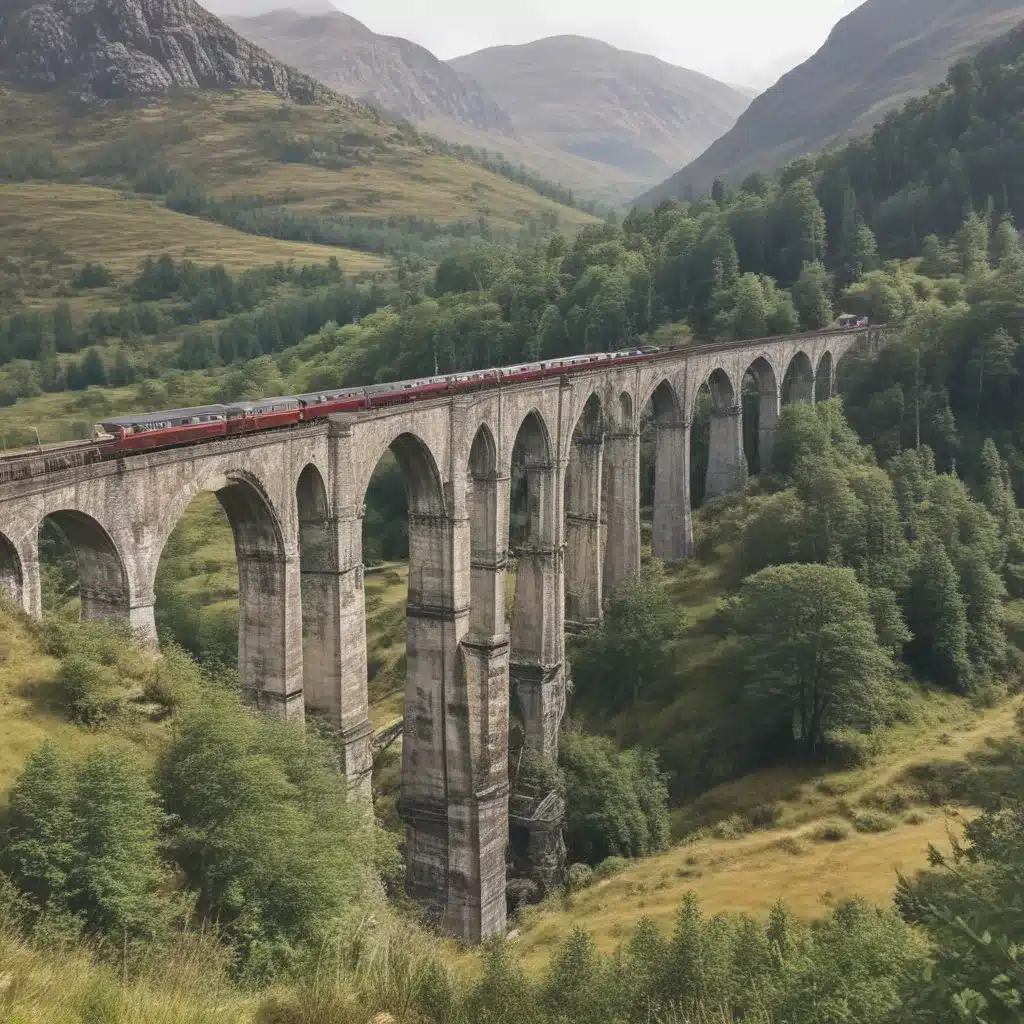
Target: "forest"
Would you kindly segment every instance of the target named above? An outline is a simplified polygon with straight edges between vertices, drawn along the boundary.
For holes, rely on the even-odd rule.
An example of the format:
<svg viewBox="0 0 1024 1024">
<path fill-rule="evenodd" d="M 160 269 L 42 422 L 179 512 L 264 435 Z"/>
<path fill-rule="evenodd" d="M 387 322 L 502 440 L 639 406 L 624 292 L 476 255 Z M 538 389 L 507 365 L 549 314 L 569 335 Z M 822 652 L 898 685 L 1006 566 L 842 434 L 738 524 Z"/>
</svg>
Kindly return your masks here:
<svg viewBox="0 0 1024 1024">
<path fill-rule="evenodd" d="M 946 84 L 886 119 L 869 138 L 702 198 L 606 218 L 574 235 L 522 236 L 512 245 L 476 237 L 400 260 L 393 278 L 348 276 L 337 263 L 233 273 L 157 252 L 121 281 L 100 263 L 52 269 L 65 301 L 35 312 L 11 306 L 0 329 L 0 430 L 8 445 L 30 441 L 33 403 L 68 400 L 55 432 L 88 430 L 85 414 L 311 390 L 647 343 L 682 346 L 823 328 L 847 310 L 891 326 L 882 350 L 852 355 L 839 366 L 840 398 L 784 408 L 772 459 L 740 494 L 697 504 L 697 557 L 685 567 L 645 559 L 641 576 L 610 599 L 603 624 L 573 639 L 574 692 L 557 763 L 516 756 L 509 773 L 566 795 L 567 886 L 516 920 L 528 939 L 532 916 L 576 909 L 624 884 L 639 861 L 678 847 L 678 877 L 697 886 L 700 844 L 773 833 L 793 808 L 774 793 L 727 816 L 700 817 L 700 798 L 776 772 L 806 780 L 869 769 L 951 707 L 966 719 L 1017 706 L 1024 683 L 1024 410 L 1021 406 L 1024 200 L 1013 154 L 1024 92 L 1024 35 L 953 68 Z M 316 724 L 306 736 L 244 712 L 234 693 L 233 628 L 209 628 L 191 583 L 208 572 L 232 596 L 224 557 L 197 564 L 226 525 L 213 506 L 173 536 L 158 592 L 163 659 L 145 659 L 117 628 L 75 623 L 75 568 L 59 534 L 42 538 L 47 615 L 40 623 L 1 607 L 0 674 L 9 708 L 43 698 L 55 740 L 24 745 L 0 823 L 0 1007 L 16 1021 L 555 1022 L 1019 1022 L 1024 989 L 1020 959 L 1024 716 L 974 760 L 910 765 L 858 802 L 837 788 L 829 815 L 777 840 L 792 853 L 891 831 L 950 804 L 969 809 L 946 848 L 931 847 L 924 872 L 899 875 L 889 906 L 844 896 L 808 920 L 778 901 L 767 915 L 706 911 L 689 891 L 665 929 L 644 914 L 607 948 L 581 927 L 550 942 L 542 969 L 525 965 L 511 942 L 493 942 L 478 955 L 446 948 L 405 901 L 387 758 L 377 763 L 376 815 L 346 800 L 328 725 Z M 406 500 L 398 466 L 385 460 L 368 497 L 366 560 L 401 564 Z M 651 892 L 626 890 L 641 908 Z M 642 473 L 650 475 L 649 424 Z"/>
</svg>

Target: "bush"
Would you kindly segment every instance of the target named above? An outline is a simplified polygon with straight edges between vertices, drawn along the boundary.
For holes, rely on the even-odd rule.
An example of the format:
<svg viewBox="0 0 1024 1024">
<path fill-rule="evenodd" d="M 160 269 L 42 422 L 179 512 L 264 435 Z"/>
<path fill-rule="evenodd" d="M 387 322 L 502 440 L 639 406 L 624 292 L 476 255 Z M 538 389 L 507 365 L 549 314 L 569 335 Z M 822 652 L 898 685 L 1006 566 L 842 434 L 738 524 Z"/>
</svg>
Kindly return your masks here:
<svg viewBox="0 0 1024 1024">
<path fill-rule="evenodd" d="M 881 812 L 868 810 L 855 813 L 853 820 L 853 825 L 858 832 L 871 834 L 884 832 L 894 828 L 895 821 L 889 816 Z"/>
<path fill-rule="evenodd" d="M 837 842 L 842 841 L 848 838 L 850 834 L 849 828 L 845 823 L 838 821 L 832 821 L 819 824 L 811 833 L 814 840 L 821 842 Z"/>
<path fill-rule="evenodd" d="M 67 759 L 51 744 L 46 744 L 30 757 L 10 796 L 10 826 L 0 857 L 0 866 L 26 899 L 34 914 L 65 915 L 96 934 L 113 936 L 119 942 L 135 936 L 153 936 L 169 923 L 172 907 L 166 896 L 166 875 L 157 852 L 162 816 L 146 773 L 135 757 L 120 746 L 100 746 L 77 761 Z"/>
<path fill-rule="evenodd" d="M 611 856 L 606 858 L 598 864 L 594 870 L 596 878 L 600 880 L 606 879 L 624 871 L 628 868 L 630 863 L 627 858 L 615 856 Z"/>
<path fill-rule="evenodd" d="M 199 914 L 218 925 L 238 956 L 238 973 L 252 980 L 265 980 L 297 968 L 319 948 L 335 945 L 358 922 L 377 890 L 379 869 L 394 870 L 395 851 L 378 832 L 366 807 L 346 799 L 346 782 L 338 773 L 330 750 L 317 738 L 282 723 L 248 715 L 233 695 L 211 691 L 202 703 L 185 715 L 160 765 L 160 786 L 168 811 L 176 816 L 177 826 L 170 840 L 170 852 L 187 883 L 197 892 Z"/>
<path fill-rule="evenodd" d="M 110 286 L 113 282 L 113 276 L 107 267 L 100 263 L 87 262 L 74 274 L 71 280 L 71 287 L 78 289 L 96 289 Z"/>
<path fill-rule="evenodd" d="M 670 832 L 667 789 L 655 755 L 640 749 L 619 751 L 611 740 L 570 730 L 564 734 L 560 745 L 559 762 L 564 773 L 567 814 L 567 848 L 570 859 L 594 865 L 610 856 L 642 857 L 667 846 Z"/>
<path fill-rule="evenodd" d="M 588 865 L 579 863 L 574 863 L 568 868 L 566 888 L 569 893 L 577 892 L 591 886 L 595 879 L 595 870 Z"/>
<path fill-rule="evenodd" d="M 122 712 L 126 697 L 126 692 L 115 670 L 82 656 L 71 655 L 62 662 L 57 679 L 62 693 L 64 706 L 71 721 L 93 727 L 102 726 Z"/>
</svg>

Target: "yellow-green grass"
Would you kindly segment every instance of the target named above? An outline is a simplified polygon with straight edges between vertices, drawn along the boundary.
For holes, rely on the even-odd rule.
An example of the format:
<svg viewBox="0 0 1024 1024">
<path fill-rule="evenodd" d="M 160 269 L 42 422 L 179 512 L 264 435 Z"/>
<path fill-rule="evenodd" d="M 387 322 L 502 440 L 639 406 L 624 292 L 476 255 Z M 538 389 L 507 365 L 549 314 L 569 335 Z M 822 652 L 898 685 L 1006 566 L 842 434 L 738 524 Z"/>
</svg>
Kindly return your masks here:
<svg viewBox="0 0 1024 1024">
<path fill-rule="evenodd" d="M 371 720 L 378 730 L 387 729 L 402 719 L 406 682 L 406 607 L 408 595 L 408 564 L 403 562 L 392 562 L 368 569 L 365 575 L 367 653 Z"/>
<path fill-rule="evenodd" d="M 823 915 L 836 900 L 856 894 L 882 906 L 890 901 L 898 872 L 910 876 L 928 865 L 928 844 L 948 850 L 950 840 L 977 811 L 972 806 L 930 806 L 904 782 L 915 765 L 963 765 L 991 755 L 1001 741 L 1019 737 L 1015 701 L 981 712 L 962 711 L 953 733 L 941 732 L 940 716 L 911 735 L 894 733 L 888 753 L 868 768 L 819 775 L 817 780 L 789 778 L 785 772 L 758 772 L 708 793 L 698 801 L 700 817 L 730 824 L 730 817 L 767 799 L 775 803 L 776 827 L 744 833 L 737 817 L 737 831 L 711 831 L 695 841 L 678 844 L 664 854 L 633 863 L 624 872 L 571 897 L 551 900 L 540 908 L 527 911 L 521 926 L 520 948 L 527 963 L 545 961 L 553 946 L 577 925 L 593 932 L 601 949 L 612 950 L 645 915 L 667 931 L 671 928 L 683 894 L 694 890 L 708 912 L 745 912 L 762 918 L 780 897 L 796 914 L 808 919 Z M 866 821 L 870 810 L 880 831 L 858 831 L 855 823 Z M 831 841 L 822 837 L 820 827 L 831 823 L 843 838 Z M 692 806 L 678 813 L 694 815 Z"/>
<path fill-rule="evenodd" d="M 807 920 L 823 916 L 834 901 L 857 894 L 880 906 L 890 902 L 898 872 L 911 875 L 928 865 L 928 844 L 949 850 L 949 835 L 959 832 L 959 820 L 935 811 L 916 824 L 901 824 L 886 832 L 864 835 L 851 829 L 846 839 L 836 842 L 814 839 L 810 828 L 795 831 L 755 833 L 738 840 L 706 840 L 639 862 L 624 872 L 579 893 L 526 914 L 519 944 L 524 961 L 534 966 L 547 960 L 554 945 L 578 925 L 593 933 L 601 950 L 611 952 L 644 916 L 650 918 L 666 933 L 672 928 L 683 896 L 690 890 L 698 895 L 706 912 L 747 913 L 763 919 L 776 901 L 782 899 L 793 912 Z"/>
<path fill-rule="evenodd" d="M 79 184 L 17 183 L 0 185 L 0 221 L 5 225 L 0 237 L 0 255 L 16 259 L 45 239 L 61 250 L 75 265 L 90 261 L 103 263 L 120 282 L 136 274 L 142 258 L 166 253 L 177 259 L 185 258 L 202 265 L 222 264 L 232 273 L 279 262 L 301 265 L 325 263 L 334 256 L 348 273 L 380 271 L 389 265 L 383 258 L 349 249 L 260 237 L 202 219 L 168 210 L 161 201 L 113 189 Z"/>
<path fill-rule="evenodd" d="M 247 194 L 286 196 L 290 202 L 308 201 L 346 213 L 379 216 L 409 214 L 449 222 L 487 217 L 496 228 L 513 228 L 529 216 L 556 215 L 563 229 L 571 230 L 595 221 L 593 217 L 540 196 L 532 190 L 455 158 L 436 155 L 420 140 L 351 101 L 322 106 L 297 106 L 262 91 L 192 92 L 147 103 L 113 106 L 74 116 L 65 100 L 53 94 L 35 94 L 8 89 L 0 91 L 0 144 L 21 148 L 30 134 L 35 144 L 49 144 L 65 162 L 80 168 L 116 144 L 144 151 L 156 162 L 193 173 L 208 192 L 225 197 Z M 308 138 L 335 140 L 347 134 L 353 140 L 347 151 L 355 166 L 339 170 L 283 162 L 271 137 L 284 134 Z"/>
</svg>

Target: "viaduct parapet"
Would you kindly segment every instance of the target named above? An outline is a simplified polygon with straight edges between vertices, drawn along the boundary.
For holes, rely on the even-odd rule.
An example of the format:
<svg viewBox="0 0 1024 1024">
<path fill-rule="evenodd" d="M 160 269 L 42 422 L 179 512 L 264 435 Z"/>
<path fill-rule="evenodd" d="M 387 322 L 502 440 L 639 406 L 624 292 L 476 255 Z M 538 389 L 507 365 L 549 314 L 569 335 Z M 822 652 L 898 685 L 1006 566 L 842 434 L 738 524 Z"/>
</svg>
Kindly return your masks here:
<svg viewBox="0 0 1024 1024">
<path fill-rule="evenodd" d="M 674 351 L 625 368 L 595 368 L 560 378 L 334 418 L 326 422 L 178 448 L 0 485 L 0 587 L 33 616 L 41 613 L 38 531 L 46 516 L 59 525 L 78 557 L 82 618 L 127 620 L 145 642 L 155 646 L 154 583 L 162 551 L 189 504 L 203 489 L 216 492 L 233 529 L 240 581 L 239 671 L 244 697 L 256 707 L 299 721 L 308 709 L 327 715 L 340 731 L 346 771 L 355 790 L 368 794 L 373 730 L 369 719 L 362 539 L 365 492 L 380 458 L 390 448 L 402 469 L 407 487 L 409 526 L 407 662 L 400 807 L 406 830 L 407 888 L 445 928 L 472 941 L 504 930 L 510 813 L 508 749 L 510 691 L 518 702 L 528 749 L 553 758 L 566 699 L 565 631 L 600 621 L 604 598 L 636 574 L 640 565 L 640 419 L 650 402 L 656 424 L 653 555 L 670 562 L 687 558 L 692 549 L 690 429 L 700 388 L 711 391 L 711 438 L 705 490 L 709 497 L 742 488 L 746 479 L 741 392 L 747 374 L 757 381 L 759 462 L 769 464 L 781 404 L 831 396 L 838 359 L 875 331 L 842 331 Z M 554 794 L 515 794 L 512 818 L 541 882 L 558 875 L 561 809 Z M 528 520 L 518 555 L 512 622 L 505 620 L 513 450 L 526 481 Z"/>
</svg>

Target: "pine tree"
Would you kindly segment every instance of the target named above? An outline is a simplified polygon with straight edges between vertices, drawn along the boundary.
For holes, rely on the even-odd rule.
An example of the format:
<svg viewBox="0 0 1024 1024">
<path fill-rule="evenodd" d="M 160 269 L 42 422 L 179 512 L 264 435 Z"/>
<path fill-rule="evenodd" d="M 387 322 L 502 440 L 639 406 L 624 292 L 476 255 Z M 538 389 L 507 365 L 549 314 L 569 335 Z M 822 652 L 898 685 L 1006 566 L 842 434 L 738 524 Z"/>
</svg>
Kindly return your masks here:
<svg viewBox="0 0 1024 1024">
<path fill-rule="evenodd" d="M 793 300 L 800 317 L 801 326 L 806 330 L 816 330 L 825 328 L 833 324 L 834 312 L 830 295 L 831 288 L 827 272 L 822 263 L 806 264 L 792 290 Z"/>
<path fill-rule="evenodd" d="M 966 692 L 972 679 L 968 655 L 968 636 L 966 607 L 959 589 L 959 575 L 941 543 L 929 538 L 922 541 L 905 600 L 907 623 L 913 637 L 908 647 L 908 657 L 921 673 L 938 683 L 958 692 Z"/>
</svg>

